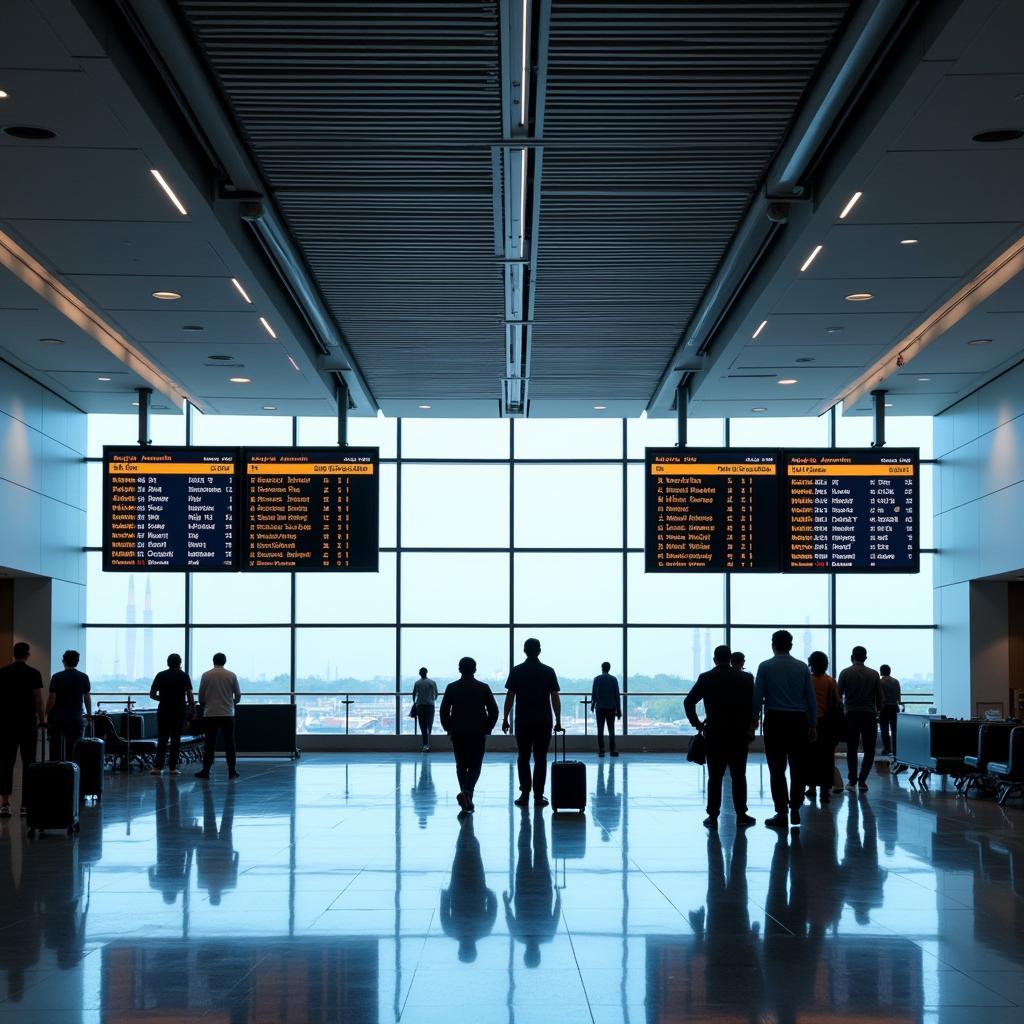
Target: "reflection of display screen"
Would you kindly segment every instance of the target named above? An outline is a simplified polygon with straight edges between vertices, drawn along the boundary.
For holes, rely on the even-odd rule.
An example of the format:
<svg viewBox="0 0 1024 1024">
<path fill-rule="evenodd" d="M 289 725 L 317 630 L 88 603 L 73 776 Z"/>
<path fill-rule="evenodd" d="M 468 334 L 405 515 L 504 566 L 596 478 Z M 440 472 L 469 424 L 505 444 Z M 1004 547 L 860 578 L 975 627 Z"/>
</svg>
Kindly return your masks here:
<svg viewBox="0 0 1024 1024">
<path fill-rule="evenodd" d="M 919 455 L 918 449 L 819 449 L 802 451 L 788 450 L 783 453 L 783 518 L 789 532 L 784 545 L 784 568 L 788 571 L 882 571 L 912 573 L 919 571 Z"/>
<path fill-rule="evenodd" d="M 203 448 L 128 448 L 104 447 L 103 464 L 103 567 L 105 571 L 154 570 L 172 571 L 213 569 L 228 570 L 235 568 L 236 490 L 236 450 Z"/>
<path fill-rule="evenodd" d="M 650 572 L 741 571 L 779 571 L 778 510 L 778 450 L 676 448 L 648 449 L 646 453 L 645 479 L 646 503 L 646 570 Z"/>
<path fill-rule="evenodd" d="M 243 567 L 250 569 L 342 570 L 376 572 L 378 568 L 379 453 L 377 448 L 311 449 L 306 448 L 266 449 L 244 449 L 245 497 Z"/>
</svg>

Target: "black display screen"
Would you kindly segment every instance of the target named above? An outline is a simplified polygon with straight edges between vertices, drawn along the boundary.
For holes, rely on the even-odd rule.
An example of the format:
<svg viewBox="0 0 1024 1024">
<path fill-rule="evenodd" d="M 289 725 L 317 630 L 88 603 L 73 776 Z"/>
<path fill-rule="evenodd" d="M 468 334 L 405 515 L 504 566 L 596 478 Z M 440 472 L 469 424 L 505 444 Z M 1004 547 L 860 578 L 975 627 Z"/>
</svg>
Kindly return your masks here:
<svg viewBox="0 0 1024 1024">
<path fill-rule="evenodd" d="M 237 450 L 206 448 L 134 448 L 106 446 L 103 455 L 103 567 L 105 571 L 165 571 L 230 570 L 237 567 L 235 545 L 237 522 Z"/>
<path fill-rule="evenodd" d="M 842 449 L 788 450 L 783 453 L 783 516 L 787 531 L 783 566 L 786 571 L 869 572 L 881 571 L 915 573 L 920 568 L 919 527 L 919 451 L 915 449 Z"/>
<path fill-rule="evenodd" d="M 242 455 L 245 483 L 241 568 L 258 570 L 379 571 L 379 450 L 375 448 L 246 448 Z"/>
<path fill-rule="evenodd" d="M 645 466 L 646 520 L 645 552 L 647 572 L 752 571 L 777 572 L 780 567 L 778 504 L 779 451 L 775 450 L 680 448 L 647 448 Z"/>
</svg>

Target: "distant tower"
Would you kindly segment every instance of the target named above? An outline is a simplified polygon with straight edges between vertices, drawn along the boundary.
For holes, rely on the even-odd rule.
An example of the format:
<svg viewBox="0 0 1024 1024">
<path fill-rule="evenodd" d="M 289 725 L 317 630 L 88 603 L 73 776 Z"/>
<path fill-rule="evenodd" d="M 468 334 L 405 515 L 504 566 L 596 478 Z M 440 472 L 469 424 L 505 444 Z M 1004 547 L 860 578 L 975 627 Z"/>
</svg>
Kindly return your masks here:
<svg viewBox="0 0 1024 1024">
<path fill-rule="evenodd" d="M 809 626 L 810 620 L 809 616 L 805 616 L 805 629 L 803 634 L 804 650 L 805 659 L 809 656 L 813 649 L 813 636 L 812 631 Z"/>
<path fill-rule="evenodd" d="M 701 673 L 702 669 L 702 652 L 699 628 L 694 627 L 692 638 L 692 680 L 696 680 Z"/>
<path fill-rule="evenodd" d="M 713 664 L 711 633 L 710 629 L 705 629 L 704 644 L 704 657 L 703 664 L 709 666 Z"/>
<path fill-rule="evenodd" d="M 125 616 L 126 628 L 126 661 L 125 672 L 127 680 L 134 681 L 135 675 L 136 632 L 134 628 L 136 621 L 135 590 L 134 585 L 134 575 L 129 577 L 128 595 Z"/>
<path fill-rule="evenodd" d="M 153 635 L 152 624 L 153 620 L 150 579 L 147 575 L 145 588 L 143 618 L 144 627 L 143 634 L 143 678 L 151 679 L 154 673 L 153 650 Z"/>
</svg>

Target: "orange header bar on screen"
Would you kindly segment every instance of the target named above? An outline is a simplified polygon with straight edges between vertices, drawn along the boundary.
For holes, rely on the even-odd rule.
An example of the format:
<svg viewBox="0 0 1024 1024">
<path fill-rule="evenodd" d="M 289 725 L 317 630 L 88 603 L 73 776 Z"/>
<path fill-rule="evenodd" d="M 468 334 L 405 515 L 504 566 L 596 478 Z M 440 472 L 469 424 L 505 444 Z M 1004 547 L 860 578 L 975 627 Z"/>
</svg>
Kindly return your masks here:
<svg viewBox="0 0 1024 1024">
<path fill-rule="evenodd" d="M 247 475 L 275 475 L 327 476 L 342 475 L 372 475 L 375 467 L 370 463 L 335 463 L 331 462 L 273 463 L 250 463 L 246 467 Z"/>
<path fill-rule="evenodd" d="M 651 475 L 656 476 L 713 475 L 776 475 L 777 469 L 776 464 L 718 463 L 667 464 L 655 463 L 651 465 Z"/>
<path fill-rule="evenodd" d="M 792 464 L 787 467 L 788 476 L 812 476 L 816 477 L 855 476 L 882 477 L 886 476 L 899 477 L 912 477 L 915 473 L 915 466 L 906 464 L 896 465 L 878 465 L 872 466 L 859 464 L 853 465 L 838 465 L 834 464 L 822 465 Z"/>
<path fill-rule="evenodd" d="M 157 462 L 152 463 L 132 461 L 113 461 L 108 464 L 108 475 L 188 475 L 192 476 L 211 475 L 232 475 L 235 471 L 234 462 L 202 463 L 179 463 Z"/>
</svg>

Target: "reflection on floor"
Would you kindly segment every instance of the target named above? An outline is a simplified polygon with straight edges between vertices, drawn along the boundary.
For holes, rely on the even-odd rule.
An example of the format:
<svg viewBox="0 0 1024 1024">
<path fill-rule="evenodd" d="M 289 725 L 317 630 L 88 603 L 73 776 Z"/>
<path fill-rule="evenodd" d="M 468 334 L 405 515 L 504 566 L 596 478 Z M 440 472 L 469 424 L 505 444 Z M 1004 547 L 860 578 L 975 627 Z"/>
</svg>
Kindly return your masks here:
<svg viewBox="0 0 1024 1024">
<path fill-rule="evenodd" d="M 867 796 L 835 798 L 830 808 L 805 808 L 803 829 L 779 836 L 761 826 L 739 833 L 725 814 L 720 835 L 702 830 L 704 772 L 676 757 L 636 756 L 588 763 L 590 806 L 584 819 L 515 809 L 514 765 L 504 755 L 487 761 L 472 820 L 458 823 L 450 759 L 438 756 L 308 756 L 300 762 L 243 762 L 240 782 L 182 780 L 116 777 L 100 806 L 86 808 L 77 841 L 55 833 L 30 843 L 18 817 L 0 824 L 0 1021 L 156 1024 L 197 1020 L 286 1024 L 443 1021 L 667 1024 L 684 1021 L 851 1023 L 855 1021 L 1020 1024 L 1024 996 L 1024 811 L 942 791 L 916 791 L 878 770 Z M 758 758 L 750 764 L 751 811 L 761 820 L 770 812 L 764 763 Z"/>
</svg>

